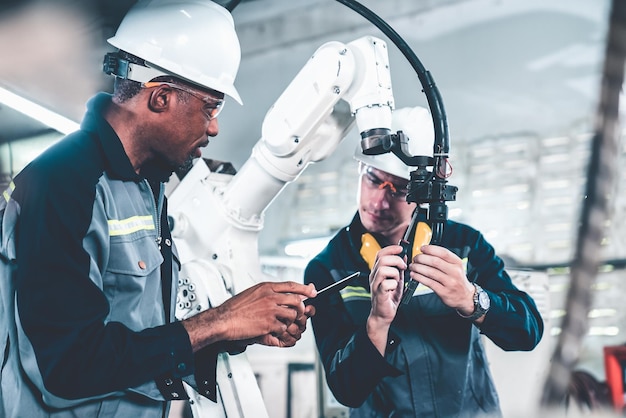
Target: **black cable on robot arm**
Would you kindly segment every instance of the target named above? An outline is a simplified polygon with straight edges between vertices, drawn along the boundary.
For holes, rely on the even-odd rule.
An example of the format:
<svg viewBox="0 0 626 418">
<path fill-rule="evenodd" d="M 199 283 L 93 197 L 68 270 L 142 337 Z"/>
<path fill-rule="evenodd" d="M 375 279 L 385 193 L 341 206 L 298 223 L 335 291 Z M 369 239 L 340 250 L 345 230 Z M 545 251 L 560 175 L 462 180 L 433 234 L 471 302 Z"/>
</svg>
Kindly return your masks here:
<svg viewBox="0 0 626 418">
<path fill-rule="evenodd" d="M 365 6 L 354 0 L 335 0 L 350 8 L 364 17 L 382 31 L 398 48 L 409 62 L 417 74 L 428 102 L 432 117 L 435 134 L 435 152 L 447 155 L 449 151 L 449 134 L 446 115 L 440 93 L 429 71 L 426 70 L 414 52 L 399 34 L 385 21 Z M 440 145 L 440 149 L 436 148 Z"/>
<path fill-rule="evenodd" d="M 434 149 L 436 154 L 441 154 L 442 157 L 447 157 L 449 150 L 449 134 L 446 114 L 441 97 L 440 93 L 429 71 L 427 71 L 411 48 L 397 32 L 381 18 L 365 6 L 354 0 L 336 0 L 340 3 L 348 7 L 362 16 L 382 31 L 398 48 L 409 62 L 417 74 L 428 102 L 434 127 L 435 137 L 435 142 Z M 224 7 L 232 12 L 242 0 L 231 0 L 225 3 Z"/>
</svg>

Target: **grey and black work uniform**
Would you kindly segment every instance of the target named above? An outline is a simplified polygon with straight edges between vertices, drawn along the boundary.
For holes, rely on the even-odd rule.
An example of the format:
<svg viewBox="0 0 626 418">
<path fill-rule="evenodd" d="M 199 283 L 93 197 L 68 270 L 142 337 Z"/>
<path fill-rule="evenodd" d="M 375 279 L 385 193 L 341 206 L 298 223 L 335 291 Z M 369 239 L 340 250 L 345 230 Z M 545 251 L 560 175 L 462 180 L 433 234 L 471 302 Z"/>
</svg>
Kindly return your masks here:
<svg viewBox="0 0 626 418">
<path fill-rule="evenodd" d="M 477 283 L 487 291 L 491 300 L 491 307 L 480 328 L 444 304 L 438 296 L 423 285 L 419 285 L 409 304 L 401 306 L 391 326 L 385 353 L 383 357 L 367 337 L 365 326 L 371 307 L 368 277 L 370 270 L 360 251 L 364 228 L 357 213 L 349 226 L 339 231 L 324 250 L 309 263 L 305 271 L 305 283 L 313 283 L 319 289 L 355 271 L 362 272 L 357 282 L 316 302 L 316 314 L 312 319 L 312 326 L 329 387 L 339 402 L 350 407 L 350 417 L 406 417 L 435 418 L 500 416 L 498 396 L 489 370 L 480 334 L 484 334 L 504 350 L 531 350 L 539 343 L 543 332 L 543 321 L 531 297 L 514 286 L 501 260 L 479 232 L 468 226 L 451 221 L 445 224 L 441 245 L 466 261 L 466 274 L 469 280 Z"/>
<path fill-rule="evenodd" d="M 163 182 L 171 173 L 155 167 L 144 177 L 135 173 L 117 135 L 102 116 L 103 109 L 112 101 L 110 95 L 100 93 L 91 100 L 80 130 L 66 137 L 41 154 L 16 177 L 0 202 L 1 220 L 0 257 L 3 263 L 0 278 L 0 353 L 4 354 L 2 362 L 0 415 L 7 417 L 161 417 L 167 414 L 168 400 L 187 398 L 179 378 L 195 374 L 195 381 L 203 383 L 202 392 L 215 399 L 215 353 L 204 352 L 194 357 L 188 336 L 182 325 L 173 320 L 179 267 L 172 244 L 167 223 Z M 201 370 L 197 366 L 200 361 L 205 367 Z"/>
</svg>

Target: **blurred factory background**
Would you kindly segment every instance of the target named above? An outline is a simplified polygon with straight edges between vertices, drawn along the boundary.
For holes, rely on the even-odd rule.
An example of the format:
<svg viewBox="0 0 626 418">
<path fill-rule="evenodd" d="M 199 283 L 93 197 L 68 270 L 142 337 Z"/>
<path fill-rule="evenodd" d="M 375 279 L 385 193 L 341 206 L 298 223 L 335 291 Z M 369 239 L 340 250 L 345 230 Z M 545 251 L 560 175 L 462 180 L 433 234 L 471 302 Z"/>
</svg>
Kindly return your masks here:
<svg viewBox="0 0 626 418">
<path fill-rule="evenodd" d="M 360 2 L 381 17 L 404 38 L 436 81 L 447 113 L 450 135 L 451 184 L 458 186 L 457 201 L 450 203 L 450 217 L 480 229 L 506 260 L 518 285 L 535 296 L 548 328 L 543 341 L 533 353 L 503 353 L 493 348 L 492 360 L 505 411 L 518 412 L 537 399 L 562 318 L 585 183 L 605 49 L 610 1 L 604 0 L 367 0 Z M 6 0 L 0 4 L 0 181 L 3 186 L 29 161 L 82 119 L 84 104 L 97 90 L 111 91 L 112 80 L 101 72 L 102 57 L 109 49 L 106 43 L 133 0 Z M 230 162 L 239 169 L 260 137 L 265 113 L 313 53 L 323 43 L 332 40 L 349 42 L 366 34 L 385 38 L 374 26 L 353 11 L 332 0 L 244 0 L 232 11 L 242 46 L 242 62 L 236 84 L 245 106 L 229 101 L 219 120 L 221 132 L 204 151 L 205 157 Z M 258 246 L 265 273 L 275 279 L 301 280 L 304 264 L 337 229 L 349 222 L 356 208 L 357 166 L 352 157 L 359 133 L 351 132 L 331 157 L 308 167 L 293 184 L 288 185 L 267 210 Z M 626 314 L 622 305 L 626 289 L 626 171 L 622 170 L 612 199 L 613 217 L 603 242 L 603 266 L 593 289 L 593 303 L 578 369 L 589 374 L 599 382 L 606 382 L 603 348 L 626 343 Z M 345 416 L 345 410 L 317 386 L 319 379 L 312 334 L 309 330 L 299 345 L 283 351 L 252 348 L 249 353 L 271 417 Z M 416 74 L 395 46 L 388 44 L 396 107 L 428 105 Z M 16 111 L 9 102 L 14 94 L 70 120 L 58 123 Z M 618 158 L 624 161 L 623 145 Z"/>
</svg>

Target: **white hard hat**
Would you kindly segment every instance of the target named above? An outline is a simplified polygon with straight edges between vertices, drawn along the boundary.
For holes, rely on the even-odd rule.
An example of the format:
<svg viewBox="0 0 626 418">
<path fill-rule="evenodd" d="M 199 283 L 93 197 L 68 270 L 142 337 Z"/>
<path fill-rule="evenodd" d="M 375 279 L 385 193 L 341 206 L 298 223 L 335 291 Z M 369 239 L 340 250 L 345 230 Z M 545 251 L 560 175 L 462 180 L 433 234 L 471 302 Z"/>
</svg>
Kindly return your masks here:
<svg viewBox="0 0 626 418">
<path fill-rule="evenodd" d="M 434 131 L 432 119 L 430 113 L 426 108 L 417 106 L 397 109 L 393 111 L 391 128 L 393 133 L 401 131 L 409 137 L 408 146 L 408 152 L 413 156 L 432 156 L 434 144 Z M 355 149 L 354 158 L 367 165 L 396 176 L 410 180 L 410 174 L 415 168 L 404 164 L 396 155 L 391 152 L 377 155 L 367 155 L 363 154 L 361 145 L 359 143 Z"/>
<path fill-rule="evenodd" d="M 241 104 L 241 99 L 234 85 L 234 81 L 240 64 L 241 50 L 231 14 L 223 7 L 211 1 L 191 0 L 139 0 L 126 14 L 113 37 L 107 40 L 110 44 L 123 51 L 145 60 L 148 67 L 154 68 L 158 72 L 137 70 L 135 75 L 141 74 L 148 79 L 140 80 L 133 77 L 135 81 L 146 82 L 158 75 L 167 74 L 177 76 L 198 85 L 221 92 L 231 97 Z"/>
</svg>

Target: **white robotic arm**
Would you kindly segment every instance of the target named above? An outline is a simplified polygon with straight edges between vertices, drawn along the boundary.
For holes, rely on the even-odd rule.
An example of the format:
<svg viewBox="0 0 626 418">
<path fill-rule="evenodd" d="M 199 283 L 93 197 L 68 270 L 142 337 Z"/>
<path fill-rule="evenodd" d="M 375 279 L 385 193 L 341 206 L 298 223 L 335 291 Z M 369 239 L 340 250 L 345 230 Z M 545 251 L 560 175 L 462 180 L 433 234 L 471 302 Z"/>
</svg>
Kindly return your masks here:
<svg viewBox="0 0 626 418">
<path fill-rule="evenodd" d="M 181 181 L 173 177 L 168 187 L 169 213 L 173 220 L 172 232 L 182 265 L 176 314 L 179 319 L 184 319 L 212 306 L 216 306 L 262 279 L 258 250 L 258 233 L 263 227 L 263 216 L 266 209 L 287 184 L 295 180 L 310 163 L 320 161 L 330 156 L 356 121 L 362 137 L 390 133 L 393 98 L 386 45 L 384 41 L 373 37 L 363 37 L 350 43 L 330 42 L 321 46 L 296 76 L 267 113 L 262 126 L 262 137 L 253 148 L 251 156 L 236 175 L 212 173 L 201 159 Z M 253 375 L 243 353 L 235 356 L 223 355 L 218 363 L 218 380 L 225 417 L 263 417 L 265 408 Z M 195 402 L 191 405 L 195 415 L 204 416 L 209 408 L 214 416 L 220 416 L 219 406 L 191 393 Z"/>
<path fill-rule="evenodd" d="M 319 161 L 329 156 L 343 138 L 349 127 L 331 117 L 335 106 L 342 99 L 349 104 L 351 113 L 355 116 L 360 132 L 365 133 L 381 128 L 390 129 L 393 98 L 386 44 L 378 38 L 364 37 L 347 44 L 331 41 L 320 47 L 298 74 L 268 112 L 263 124 L 261 139 L 254 148 L 253 158 L 259 160 L 265 169 L 275 177 L 284 181 L 293 181 L 309 162 Z"/>
</svg>

